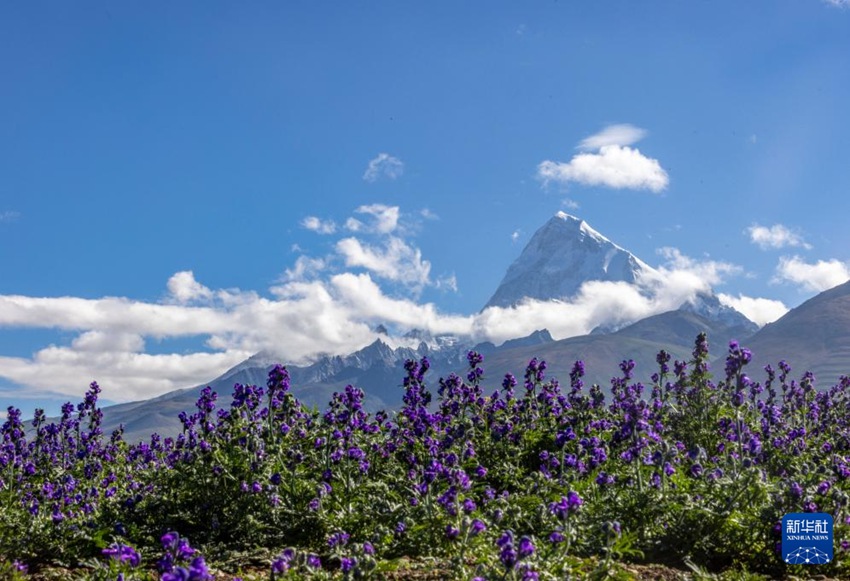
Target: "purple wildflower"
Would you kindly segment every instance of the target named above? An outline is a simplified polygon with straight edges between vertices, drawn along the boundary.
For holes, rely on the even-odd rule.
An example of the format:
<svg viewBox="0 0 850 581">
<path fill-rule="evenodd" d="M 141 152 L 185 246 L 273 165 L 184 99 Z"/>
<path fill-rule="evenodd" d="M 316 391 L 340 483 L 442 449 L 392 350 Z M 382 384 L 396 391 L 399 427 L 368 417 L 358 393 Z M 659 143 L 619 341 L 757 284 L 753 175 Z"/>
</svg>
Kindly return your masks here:
<svg viewBox="0 0 850 581">
<path fill-rule="evenodd" d="M 487 529 L 485 523 L 478 519 L 474 519 L 470 526 L 470 532 L 472 536 L 476 536 Z"/>
</svg>

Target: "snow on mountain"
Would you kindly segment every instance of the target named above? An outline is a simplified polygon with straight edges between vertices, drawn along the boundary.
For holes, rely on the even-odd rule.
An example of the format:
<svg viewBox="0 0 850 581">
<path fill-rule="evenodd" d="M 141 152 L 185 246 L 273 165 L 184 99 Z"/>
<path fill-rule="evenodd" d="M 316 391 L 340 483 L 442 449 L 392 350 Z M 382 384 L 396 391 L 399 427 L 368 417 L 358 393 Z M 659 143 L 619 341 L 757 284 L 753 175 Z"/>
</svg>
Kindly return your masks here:
<svg viewBox="0 0 850 581">
<path fill-rule="evenodd" d="M 736 330 L 740 337 L 746 337 L 752 335 L 759 329 L 758 325 L 733 308 L 722 304 L 716 295 L 700 293 L 690 301 L 681 306 L 680 310 L 694 313 L 708 320 L 722 324 L 731 329 Z"/>
<path fill-rule="evenodd" d="M 641 278 L 658 279 L 661 274 L 628 251 L 614 243 L 577 217 L 559 211 L 535 233 L 518 258 L 513 262 L 496 291 L 485 306 L 512 307 L 526 299 L 547 300 L 569 300 L 586 281 L 601 281 L 639 283 Z M 736 310 L 722 304 L 713 292 L 698 294 L 679 308 L 738 331 L 741 336 L 748 336 L 758 330 L 758 326 Z M 591 331 L 595 335 L 612 333 L 635 321 L 613 321 L 598 326 Z"/>
<path fill-rule="evenodd" d="M 635 283 L 643 273 L 655 273 L 654 269 L 626 250 L 612 242 L 580 219 L 559 211 L 555 216 L 537 230 L 518 258 L 513 262 L 499 286 L 484 308 L 493 306 L 504 307 L 514 306 L 527 298 L 541 300 L 565 299 L 573 296 L 584 282 L 592 280 Z"/>
</svg>

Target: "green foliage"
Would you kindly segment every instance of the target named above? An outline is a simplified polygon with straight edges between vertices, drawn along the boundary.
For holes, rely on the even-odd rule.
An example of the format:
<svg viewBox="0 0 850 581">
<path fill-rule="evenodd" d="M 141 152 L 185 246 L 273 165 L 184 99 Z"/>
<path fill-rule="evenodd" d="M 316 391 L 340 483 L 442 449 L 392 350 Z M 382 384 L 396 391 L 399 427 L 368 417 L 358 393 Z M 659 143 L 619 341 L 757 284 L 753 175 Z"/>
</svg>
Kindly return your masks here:
<svg viewBox="0 0 850 581">
<path fill-rule="evenodd" d="M 106 443 L 98 432 L 95 396 L 53 427 L 37 420 L 35 440 L 27 440 L 14 412 L 3 426 L 0 505 L 0 578 L 23 578 L 13 559 L 36 566 L 53 563 L 87 567 L 91 579 L 153 575 L 161 535 L 174 530 L 189 538 L 211 561 L 225 565 L 238 555 L 263 554 L 233 567 L 249 577 L 273 570 L 273 578 L 362 578 L 387 576 L 411 563 L 429 562 L 446 577 L 507 579 L 554 578 L 627 579 L 629 562 L 658 562 L 689 567 L 697 578 L 752 578 L 789 573 L 775 551 L 782 514 L 805 511 L 827 512 L 835 516 L 836 559 L 819 570 L 837 576 L 848 572 L 850 486 L 850 379 L 826 392 L 817 392 L 809 375 L 795 383 L 785 366 L 762 387 L 745 377 L 746 351 L 731 345 L 725 378 L 718 379 L 709 372 L 706 338 L 698 337 L 691 360 L 670 365 L 662 353 L 650 389 L 632 378 L 633 364 L 625 361 L 604 402 L 598 385 L 585 390 L 577 363 L 567 389 L 544 377 L 545 363 L 532 359 L 516 395 L 510 377 L 494 396 L 482 396 L 479 355 L 470 353 L 470 375 L 441 378 L 435 403 L 423 382 L 428 362 L 408 362 L 404 408 L 393 417 L 364 413 L 361 390 L 348 386 L 322 413 L 302 407 L 290 393 L 283 368 L 273 370 L 268 389 L 237 385 L 232 408 L 216 411 L 214 394 L 205 391 L 180 438 L 129 446 L 116 436 Z M 119 542 L 139 547 L 144 564 L 131 572 L 124 562 L 105 560 L 101 552 Z"/>
</svg>

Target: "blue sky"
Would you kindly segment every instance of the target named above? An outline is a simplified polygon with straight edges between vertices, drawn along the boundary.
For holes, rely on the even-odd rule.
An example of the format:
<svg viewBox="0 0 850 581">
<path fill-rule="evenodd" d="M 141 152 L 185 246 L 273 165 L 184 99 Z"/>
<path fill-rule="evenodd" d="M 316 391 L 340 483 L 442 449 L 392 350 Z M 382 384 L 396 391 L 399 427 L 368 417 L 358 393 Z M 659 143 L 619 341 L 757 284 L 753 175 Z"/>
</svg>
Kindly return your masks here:
<svg viewBox="0 0 850 581">
<path fill-rule="evenodd" d="M 137 399 L 206 381 L 258 349 L 276 347 L 287 361 L 305 361 L 318 352 L 347 352 L 372 340 L 369 329 L 382 320 L 401 332 L 415 325 L 498 340 L 545 325 L 562 337 L 585 331 L 599 297 L 577 297 L 572 310 L 477 314 L 533 232 L 559 210 L 576 215 L 677 282 L 646 303 L 615 287 L 602 294 L 635 316 L 656 312 L 706 283 L 761 324 L 850 276 L 847 187 L 850 182 L 850 3 L 845 1 L 623 2 L 249 3 L 16 3 L 0 7 L 0 160 L 0 401 L 29 409 L 77 397 L 97 378 L 110 402 Z M 568 313 L 575 323 L 545 323 Z"/>
</svg>

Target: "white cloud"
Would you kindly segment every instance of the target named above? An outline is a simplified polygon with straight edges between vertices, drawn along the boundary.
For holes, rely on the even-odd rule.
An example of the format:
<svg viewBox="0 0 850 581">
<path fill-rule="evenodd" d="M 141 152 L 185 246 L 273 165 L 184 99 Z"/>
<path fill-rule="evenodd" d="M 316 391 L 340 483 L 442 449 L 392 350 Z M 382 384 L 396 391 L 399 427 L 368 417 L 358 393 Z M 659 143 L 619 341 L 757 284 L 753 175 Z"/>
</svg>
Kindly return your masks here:
<svg viewBox="0 0 850 581">
<path fill-rule="evenodd" d="M 579 203 L 569 198 L 566 198 L 562 200 L 561 205 L 566 208 L 573 210 L 579 209 L 580 207 Z"/>
<path fill-rule="evenodd" d="M 766 298 L 755 298 L 742 295 L 734 296 L 722 293 L 717 295 L 721 303 L 736 310 L 758 325 L 763 326 L 768 323 L 774 322 L 788 312 L 788 307 L 780 301 Z"/>
<path fill-rule="evenodd" d="M 386 153 L 381 153 L 376 157 L 369 161 L 368 167 L 362 177 L 366 182 L 374 182 L 381 178 L 395 180 L 403 174 L 404 168 L 403 162 L 398 158 Z"/>
<path fill-rule="evenodd" d="M 515 230 L 511 235 L 511 239 L 513 243 L 517 242 L 520 236 L 520 230 Z"/>
<path fill-rule="evenodd" d="M 777 267 L 773 282 L 789 282 L 797 285 L 806 291 L 821 292 L 839 285 L 850 279 L 850 267 L 847 263 L 834 259 L 828 261 L 820 260 L 812 264 L 806 262 L 798 256 L 782 257 Z"/>
<path fill-rule="evenodd" d="M 353 217 L 349 217 L 345 223 L 345 229 L 354 232 L 359 232 L 365 229 L 365 225 L 360 221 Z"/>
<path fill-rule="evenodd" d="M 18 211 L 0 211 L 0 223 L 16 221 L 21 215 Z"/>
<path fill-rule="evenodd" d="M 248 351 L 231 351 L 220 353 L 206 353 L 154 355 L 121 351 L 86 351 L 71 347 L 50 346 L 37 352 L 31 359 L 0 356 L 0 375 L 27 387 L 29 393 L 59 394 L 72 397 L 80 397 L 90 382 L 96 380 L 102 386 L 104 398 L 116 402 L 139 400 L 207 381 L 243 360 L 253 353 Z"/>
<path fill-rule="evenodd" d="M 432 303 L 419 304 L 411 300 L 388 297 L 368 274 L 342 273 L 331 278 L 330 285 L 334 294 L 343 305 L 360 319 L 377 322 L 387 322 L 398 326 L 402 329 L 412 329 L 416 328 L 430 331 L 434 334 L 451 333 L 467 336 L 471 334 L 474 317 L 440 313 Z"/>
<path fill-rule="evenodd" d="M 135 301 L 118 297 L 106 297 L 99 299 L 87 299 L 72 297 L 41 298 L 16 295 L 0 295 L 0 326 L 50 328 L 66 330 L 98 330 L 120 332 L 131 332 L 153 337 L 184 336 L 222 332 L 229 328 L 226 314 L 209 306 L 168 305 Z"/>
<path fill-rule="evenodd" d="M 638 149 L 628 146 L 641 139 L 645 134 L 644 130 L 628 125 L 614 125 L 606 128 L 601 132 L 583 140 L 579 146 L 585 152 L 575 155 L 569 162 L 543 161 L 538 165 L 537 175 L 544 183 L 557 182 L 564 184 L 575 182 L 592 186 L 603 186 L 616 189 L 647 189 L 657 193 L 665 189 L 669 183 L 669 177 L 658 161 L 642 154 Z M 593 152 L 587 150 L 598 150 Z"/>
<path fill-rule="evenodd" d="M 324 221 L 315 216 L 308 216 L 302 220 L 301 225 L 307 229 L 322 234 L 333 234 L 336 230 L 336 224 L 330 220 Z"/>
<path fill-rule="evenodd" d="M 313 258 L 303 255 L 297 258 L 294 267 L 290 269 L 286 269 L 282 278 L 286 282 L 298 281 L 298 282 L 313 278 L 327 267 L 327 262 L 323 259 L 317 258 Z"/>
<path fill-rule="evenodd" d="M 824 0 L 825 3 L 835 7 L 844 8 L 850 8 L 850 0 Z"/>
<path fill-rule="evenodd" d="M 666 266 L 660 269 L 664 276 L 690 277 L 691 282 L 687 285 L 701 292 L 705 292 L 724 281 L 726 277 L 742 274 L 743 270 L 740 266 L 727 262 L 707 259 L 703 260 L 698 260 L 683 254 L 677 249 L 672 247 L 664 247 L 657 250 L 657 253 L 667 261 Z"/>
<path fill-rule="evenodd" d="M 195 279 L 192 271 L 181 271 L 173 275 L 168 281 L 167 286 L 170 296 L 175 302 L 183 304 L 198 301 L 207 301 L 213 298 L 213 293 L 210 289 L 199 283 Z"/>
<path fill-rule="evenodd" d="M 382 278 L 407 285 L 415 289 L 420 289 L 428 283 L 431 265 L 429 261 L 422 259 L 421 252 L 418 248 L 410 246 L 398 237 L 390 236 L 381 247 L 365 244 L 353 237 L 343 239 L 337 242 L 336 250 L 344 257 L 346 267 L 363 267 Z"/>
<path fill-rule="evenodd" d="M 321 282 L 292 282 L 273 289 L 276 299 L 263 298 L 252 292 L 215 290 L 215 304 L 207 307 L 153 304 L 121 298 L 85 299 L 67 297 L 47 298 L 0 296 L 0 327 L 57 328 L 81 332 L 70 346 L 50 346 L 39 351 L 31 358 L 0 357 L 0 376 L 27 387 L 28 392 L 81 394 L 90 381 L 95 379 L 102 383 L 106 400 L 123 401 L 152 397 L 171 390 L 207 382 L 257 351 L 266 350 L 279 353 L 283 362 L 303 363 L 319 352 L 342 354 L 364 346 L 374 338 L 371 329 L 344 305 L 341 297 L 332 295 L 333 287 Z M 208 348 L 217 351 L 185 354 L 150 354 L 138 352 L 144 347 L 140 338 L 148 336 L 159 338 L 206 336 Z"/>
<path fill-rule="evenodd" d="M 424 218 L 430 220 L 438 220 L 439 216 L 428 208 L 422 208 L 424 209 L 420 210 L 420 215 Z"/>
<path fill-rule="evenodd" d="M 373 204 L 359 206 L 354 213 L 369 215 L 371 219 L 369 224 L 354 217 L 349 217 L 344 224 L 345 229 L 351 232 L 366 233 L 388 234 L 393 232 L 398 226 L 400 215 L 400 210 L 398 206 L 389 206 L 381 204 Z"/>
<path fill-rule="evenodd" d="M 400 215 L 400 210 L 398 206 L 389 206 L 382 204 L 372 204 L 370 205 L 362 205 L 355 210 L 356 213 L 369 215 L 373 218 L 371 226 L 366 226 L 361 222 L 353 218 L 349 219 L 346 224 L 347 228 L 350 224 L 356 227 L 348 228 L 353 231 L 368 231 L 380 234 L 388 234 L 393 232 L 397 228 Z"/>
<path fill-rule="evenodd" d="M 599 150 L 603 147 L 612 145 L 621 146 L 626 146 L 631 145 L 639 141 L 645 137 L 647 133 L 644 129 L 639 128 L 629 124 L 617 124 L 608 126 L 600 132 L 596 134 L 583 139 L 578 148 L 585 151 Z"/>
<path fill-rule="evenodd" d="M 744 231 L 749 235 L 751 241 L 762 249 L 792 247 L 801 247 L 807 249 L 813 248 L 798 234 L 782 224 L 778 224 L 768 227 L 754 224 Z"/>
<path fill-rule="evenodd" d="M 563 183 L 576 182 L 591 186 L 603 186 L 615 189 L 647 189 L 657 193 L 665 189 L 669 182 L 668 176 L 657 160 L 646 157 L 636 149 L 612 145 L 603 147 L 599 153 L 583 153 L 575 156 L 567 163 L 546 160 L 538 165 L 538 177 L 545 182 L 558 182 Z"/>
<path fill-rule="evenodd" d="M 498 343 L 514 337 L 525 336 L 537 329 L 547 328 L 556 339 L 585 334 L 602 323 L 621 323 L 635 320 L 654 311 L 652 298 L 643 294 L 638 287 L 625 283 L 595 281 L 585 283 L 571 301 L 527 301 L 514 308 L 490 307 L 479 314 L 474 321 L 476 335 Z"/>
<path fill-rule="evenodd" d="M 72 347 L 77 351 L 83 352 L 134 353 L 143 352 L 145 345 L 144 338 L 140 335 L 135 333 L 131 333 L 108 331 L 86 331 L 72 341 Z"/>
</svg>

